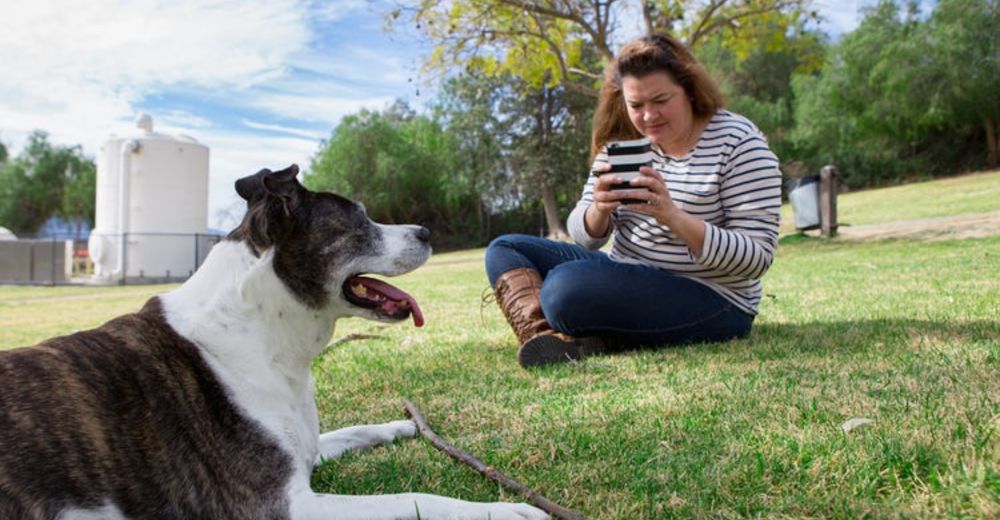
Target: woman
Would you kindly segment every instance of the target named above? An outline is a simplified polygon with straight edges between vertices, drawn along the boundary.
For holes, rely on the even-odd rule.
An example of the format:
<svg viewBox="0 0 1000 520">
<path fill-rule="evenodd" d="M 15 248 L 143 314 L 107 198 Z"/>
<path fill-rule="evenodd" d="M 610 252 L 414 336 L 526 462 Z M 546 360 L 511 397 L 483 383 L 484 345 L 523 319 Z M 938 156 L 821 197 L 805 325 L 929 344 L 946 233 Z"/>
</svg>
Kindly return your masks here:
<svg viewBox="0 0 1000 520">
<path fill-rule="evenodd" d="M 777 241 L 781 178 L 777 160 L 760 131 L 748 119 L 722 109 L 722 96 L 710 76 L 683 45 L 666 35 L 643 37 L 625 46 L 609 66 L 595 115 L 592 139 L 592 171 L 568 220 L 568 230 L 579 246 L 523 235 L 505 235 L 494 240 L 486 251 L 486 270 L 500 306 L 522 345 L 517 360 L 525 367 L 578 359 L 614 348 L 669 345 L 740 338 L 749 334 L 761 298 L 760 278 L 770 267 Z M 612 141 L 646 136 L 653 142 L 653 167 L 642 167 L 628 190 L 612 190 L 610 186 L 624 182 L 609 170 L 606 144 Z M 596 251 L 614 236 L 609 254 Z"/>
</svg>

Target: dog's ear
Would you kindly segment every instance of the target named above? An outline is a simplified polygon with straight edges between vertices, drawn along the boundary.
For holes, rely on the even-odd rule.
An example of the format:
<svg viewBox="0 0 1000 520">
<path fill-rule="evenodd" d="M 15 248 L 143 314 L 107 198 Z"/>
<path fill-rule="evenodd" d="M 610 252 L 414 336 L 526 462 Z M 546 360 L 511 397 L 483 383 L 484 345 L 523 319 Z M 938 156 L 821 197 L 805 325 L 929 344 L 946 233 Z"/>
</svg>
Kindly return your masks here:
<svg viewBox="0 0 1000 520">
<path fill-rule="evenodd" d="M 296 164 L 293 164 L 282 170 L 275 172 L 264 170 L 260 173 L 266 172 L 262 177 L 263 187 L 269 193 L 283 197 L 295 194 L 300 186 L 296 179 L 299 169 Z"/>
<path fill-rule="evenodd" d="M 235 188 L 238 194 L 242 198 L 249 204 L 259 200 L 265 193 L 265 188 L 262 179 L 267 175 L 272 174 L 271 170 L 265 168 L 259 171 L 255 174 L 238 179 L 235 183 Z"/>
<path fill-rule="evenodd" d="M 298 168 L 295 164 L 276 172 L 266 169 L 236 181 L 236 191 L 247 203 L 248 211 L 240 225 L 228 236 L 232 238 L 246 240 L 256 255 L 275 244 L 279 237 L 287 235 L 288 227 L 294 225 L 293 220 L 289 218 L 298 207 L 302 199 L 302 193 L 306 191 L 296 179 Z"/>
<path fill-rule="evenodd" d="M 262 182 L 264 189 L 269 195 L 273 195 L 277 197 L 281 200 L 285 215 L 288 216 L 298 203 L 298 196 L 302 187 L 296 179 L 299 170 L 297 164 L 293 164 L 285 169 L 277 172 L 270 172 L 262 176 Z"/>
</svg>

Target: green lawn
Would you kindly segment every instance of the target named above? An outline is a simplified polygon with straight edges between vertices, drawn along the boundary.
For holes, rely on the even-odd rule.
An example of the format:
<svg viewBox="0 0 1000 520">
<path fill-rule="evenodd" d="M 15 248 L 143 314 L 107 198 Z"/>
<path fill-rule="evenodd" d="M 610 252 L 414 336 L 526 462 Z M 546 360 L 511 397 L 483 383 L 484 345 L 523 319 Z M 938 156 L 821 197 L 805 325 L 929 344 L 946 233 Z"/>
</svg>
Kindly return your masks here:
<svg viewBox="0 0 1000 520">
<path fill-rule="evenodd" d="M 394 281 L 420 300 L 428 324 L 419 330 L 409 324 L 387 327 L 355 319 L 339 322 L 336 337 L 359 331 L 381 337 L 342 343 L 314 362 L 320 418 L 324 428 L 402 418 L 402 400 L 414 400 L 438 434 L 557 502 L 596 519 L 654 519 L 674 517 L 998 517 L 1000 507 L 1000 237 L 927 242 L 894 240 L 864 243 L 802 238 L 781 243 L 775 264 L 765 278 L 765 298 L 752 335 L 748 340 L 592 358 L 581 364 L 528 372 L 516 366 L 514 339 L 494 304 L 479 305 L 486 285 L 480 250 L 435 255 L 427 266 Z M 340 493 L 432 492 L 476 500 L 518 500 L 418 439 L 328 462 L 314 474 L 315 489 Z M 133 310 L 164 286 L 102 288 L 0 288 L 0 345 L 14 346 L 93 325 L 125 310 Z M 948 180 L 911 190 L 900 188 L 843 195 L 841 208 L 867 208 L 858 196 L 918 219 L 918 209 L 948 198 Z M 854 417 L 873 419 L 874 423 L 845 434 L 840 425 Z M 968 211 L 989 211 L 989 206 L 973 204 Z M 865 218 L 882 219 L 872 208 Z M 926 202 L 908 200 L 917 192 Z"/>
</svg>

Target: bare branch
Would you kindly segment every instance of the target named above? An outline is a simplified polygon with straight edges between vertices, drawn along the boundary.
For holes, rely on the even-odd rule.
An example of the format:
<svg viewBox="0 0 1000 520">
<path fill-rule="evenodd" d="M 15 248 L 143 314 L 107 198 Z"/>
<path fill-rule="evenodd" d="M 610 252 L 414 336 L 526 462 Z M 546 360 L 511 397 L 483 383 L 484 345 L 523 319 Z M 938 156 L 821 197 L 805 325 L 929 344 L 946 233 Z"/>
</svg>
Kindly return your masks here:
<svg viewBox="0 0 1000 520">
<path fill-rule="evenodd" d="M 801 0 L 776 0 L 771 4 L 756 8 L 746 8 L 743 10 L 735 10 L 733 14 L 712 20 L 712 15 L 724 4 L 729 0 L 713 0 L 712 4 L 709 6 L 710 10 L 706 15 L 702 17 L 696 30 L 692 32 L 686 45 L 691 46 L 695 46 L 700 39 L 710 34 L 719 28 L 731 25 L 738 20 L 780 10 L 801 4 Z"/>
<path fill-rule="evenodd" d="M 689 48 L 704 34 L 703 31 L 707 32 L 706 27 L 713 17 L 716 12 L 729 1 L 727 0 L 712 0 L 706 8 L 697 25 L 686 43 Z"/>
<path fill-rule="evenodd" d="M 384 336 L 367 334 L 359 333 L 352 333 L 337 339 L 325 347 L 328 349 L 350 341 L 369 339 L 384 339 Z"/>
<path fill-rule="evenodd" d="M 437 435 L 428 425 L 416 405 L 409 401 L 405 401 L 404 406 L 406 414 L 415 422 L 420 433 L 437 449 L 444 452 L 455 460 L 471 466 L 478 472 L 495 482 L 526 497 L 530 503 L 542 509 L 557 518 L 567 520 L 586 520 L 586 517 L 576 511 L 564 508 L 524 485 L 516 481 L 499 471 L 487 465 L 476 457 L 470 455 L 450 444 Z"/>
<path fill-rule="evenodd" d="M 652 8 L 652 3 L 648 1 L 644 0 L 642 2 L 642 11 L 644 23 L 647 35 L 653 34 L 654 28 Z"/>
<path fill-rule="evenodd" d="M 602 2 L 595 0 L 595 24 L 588 21 L 578 6 L 576 2 L 563 2 L 563 10 L 556 9 L 537 1 L 521 0 L 497 0 L 502 4 L 521 9 L 526 12 L 534 13 L 571 22 L 590 36 L 592 42 L 604 58 L 609 60 L 613 58 L 613 53 L 608 45 L 607 39 L 608 9 L 617 0 L 606 0 L 603 4 L 604 10 L 600 9 Z"/>
<path fill-rule="evenodd" d="M 597 73 L 574 67 L 569 67 L 568 72 L 579 75 L 596 80 L 602 79 L 603 77 L 602 73 Z"/>
</svg>

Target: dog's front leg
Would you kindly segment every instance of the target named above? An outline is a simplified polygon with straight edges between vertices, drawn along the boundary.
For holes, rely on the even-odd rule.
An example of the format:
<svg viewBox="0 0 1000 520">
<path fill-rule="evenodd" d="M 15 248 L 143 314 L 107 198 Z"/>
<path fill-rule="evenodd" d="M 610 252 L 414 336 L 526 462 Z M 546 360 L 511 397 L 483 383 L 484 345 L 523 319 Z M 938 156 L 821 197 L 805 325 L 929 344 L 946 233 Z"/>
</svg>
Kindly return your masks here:
<svg viewBox="0 0 1000 520">
<path fill-rule="evenodd" d="M 418 430 L 411 420 L 398 420 L 381 424 L 351 426 L 322 434 L 319 438 L 319 463 L 324 459 L 337 459 L 346 451 L 367 449 L 378 445 L 390 443 L 401 437 L 414 437 Z"/>
<path fill-rule="evenodd" d="M 479 520 L 544 520 L 550 518 L 546 513 L 527 504 L 499 502 L 491 503 L 470 502 L 428 494 L 414 493 L 364 496 L 305 494 L 292 496 L 292 519 L 297 520 Z"/>
</svg>

